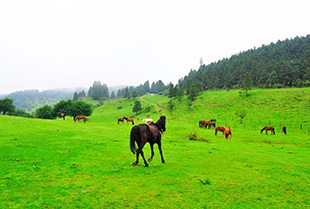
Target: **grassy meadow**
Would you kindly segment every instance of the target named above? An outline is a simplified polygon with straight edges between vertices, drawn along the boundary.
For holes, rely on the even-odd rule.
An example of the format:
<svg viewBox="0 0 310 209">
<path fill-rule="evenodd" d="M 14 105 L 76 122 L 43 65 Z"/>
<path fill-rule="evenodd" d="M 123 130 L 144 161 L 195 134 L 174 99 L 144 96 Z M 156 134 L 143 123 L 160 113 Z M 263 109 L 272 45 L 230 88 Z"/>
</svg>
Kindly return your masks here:
<svg viewBox="0 0 310 209">
<path fill-rule="evenodd" d="M 97 107 L 86 123 L 75 123 L 71 118 L 52 120 L 32 119 L 0 115 L 0 208 L 175 208 L 310 208 L 310 134 L 310 88 L 292 88 L 288 89 L 255 89 L 249 92 L 249 97 L 239 96 L 238 90 L 204 92 L 190 106 L 185 96 L 182 101 L 172 100 L 173 110 L 168 109 L 169 100 L 167 97 L 146 95 L 136 99 L 141 102 L 143 108 L 150 106 L 152 111 L 135 115 L 132 111 L 134 100 L 123 99 L 107 101 L 100 107 L 97 102 L 87 100 Z M 117 125 L 117 119 L 124 116 L 134 118 L 137 125 L 149 113 L 155 122 L 159 117 L 158 109 L 167 117 L 166 131 L 162 138 L 163 153 L 166 163 L 162 165 L 157 145 L 155 145 L 155 156 L 149 167 L 145 167 L 141 158 L 139 166 L 131 167 L 136 157 L 130 152 L 129 137 L 132 125 L 125 122 Z M 232 126 L 233 141 L 228 141 L 219 133 L 217 138 L 214 134 L 214 129 L 203 129 L 198 126 L 198 120 L 208 120 L 212 118 L 217 119 L 217 126 Z M 267 125 L 276 127 L 276 135 L 261 134 L 260 130 Z M 243 110 L 248 112 L 241 125 L 236 112 Z M 148 143 L 143 150 L 147 159 L 150 155 L 150 149 Z M 284 124 L 287 128 L 288 135 L 281 134 L 280 129 Z M 196 135 L 200 140 L 190 140 L 189 135 Z"/>
</svg>

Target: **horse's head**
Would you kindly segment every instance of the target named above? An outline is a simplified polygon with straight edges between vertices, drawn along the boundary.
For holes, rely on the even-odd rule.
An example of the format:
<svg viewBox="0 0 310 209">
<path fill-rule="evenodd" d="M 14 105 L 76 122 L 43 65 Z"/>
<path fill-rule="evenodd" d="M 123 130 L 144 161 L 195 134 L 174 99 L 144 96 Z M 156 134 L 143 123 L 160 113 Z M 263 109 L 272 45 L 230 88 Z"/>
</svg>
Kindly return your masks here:
<svg viewBox="0 0 310 209">
<path fill-rule="evenodd" d="M 154 124 L 157 126 L 161 132 L 165 132 L 166 130 L 166 126 L 165 128 L 166 122 L 166 116 L 160 116 L 160 119 Z"/>
</svg>

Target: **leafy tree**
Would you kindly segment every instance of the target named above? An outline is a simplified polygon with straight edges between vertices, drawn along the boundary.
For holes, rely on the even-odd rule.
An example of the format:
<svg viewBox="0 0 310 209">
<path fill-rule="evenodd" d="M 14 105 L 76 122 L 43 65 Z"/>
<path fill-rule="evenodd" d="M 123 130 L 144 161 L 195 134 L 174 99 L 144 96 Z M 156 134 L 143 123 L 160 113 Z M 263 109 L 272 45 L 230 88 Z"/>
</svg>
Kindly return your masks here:
<svg viewBox="0 0 310 209">
<path fill-rule="evenodd" d="M 247 95 L 248 90 L 251 90 L 252 85 L 253 87 L 253 82 L 251 78 L 249 73 L 247 71 L 244 77 L 243 86 L 243 91 L 244 89 L 246 93 L 246 97 Z"/>
<path fill-rule="evenodd" d="M 244 122 L 243 121 L 243 119 L 247 114 L 248 113 L 244 110 L 240 110 L 242 111 L 238 111 L 237 110 L 236 115 L 240 117 L 240 123 Z"/>
<path fill-rule="evenodd" d="M 78 94 L 76 93 L 78 92 L 75 92 L 73 98 L 73 100 L 74 102 L 78 100 L 79 98 Z"/>
<path fill-rule="evenodd" d="M 54 105 L 52 113 L 51 113 L 53 118 L 59 117 L 58 118 L 62 117 L 61 114 L 64 113 L 63 119 L 65 120 L 65 118 L 67 115 L 71 115 L 71 110 L 72 102 L 71 100 L 65 101 L 63 100 L 59 102 Z"/>
<path fill-rule="evenodd" d="M 51 107 L 48 105 L 44 105 L 41 107 L 36 109 L 35 111 L 35 115 L 37 118 L 46 119 L 53 119 L 56 118 L 52 116 L 52 111 L 53 111 L 52 107 Z"/>
<path fill-rule="evenodd" d="M 135 101 L 134 107 L 133 108 L 133 112 L 138 113 L 141 111 L 142 111 L 142 109 L 140 101 Z"/>
<path fill-rule="evenodd" d="M 89 116 L 91 115 L 93 110 L 91 105 L 79 100 L 75 102 L 73 102 L 71 103 L 70 114 L 73 118 L 73 120 L 76 116 L 80 115 L 85 116 Z"/>
<path fill-rule="evenodd" d="M 30 117 L 32 116 L 28 113 L 22 110 L 16 110 L 12 112 L 8 112 L 7 115 L 17 116 L 24 117 Z"/>
<path fill-rule="evenodd" d="M 136 90 L 134 90 L 132 94 L 133 99 L 134 98 L 138 97 L 138 94 Z"/>
<path fill-rule="evenodd" d="M 14 112 L 15 110 L 15 106 L 13 104 L 13 99 L 6 98 L 1 100 L 0 101 L 0 112 L 4 113 L 2 114 L 4 115 L 8 112 Z"/>
</svg>

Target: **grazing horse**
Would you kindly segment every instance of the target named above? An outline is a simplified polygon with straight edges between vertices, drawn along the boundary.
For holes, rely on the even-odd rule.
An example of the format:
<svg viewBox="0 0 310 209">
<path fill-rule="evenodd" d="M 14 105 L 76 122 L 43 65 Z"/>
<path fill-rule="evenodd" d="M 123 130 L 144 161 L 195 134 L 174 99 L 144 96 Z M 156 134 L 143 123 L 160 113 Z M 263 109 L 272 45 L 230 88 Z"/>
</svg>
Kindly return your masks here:
<svg viewBox="0 0 310 209">
<path fill-rule="evenodd" d="M 154 154 L 153 146 L 156 142 L 157 144 L 160 152 L 161 158 L 162 163 L 166 163 L 163 157 L 161 146 L 161 133 L 165 132 L 166 130 L 166 118 L 165 116 L 161 116 L 159 120 L 155 123 L 156 124 L 152 123 L 150 125 L 142 124 L 137 125 L 132 128 L 130 135 L 130 148 L 134 155 L 136 151 L 136 160 L 132 165 L 132 166 L 136 166 L 139 162 L 139 155 L 141 154 L 142 157 L 144 161 L 145 167 L 148 167 L 148 164 L 144 157 L 144 154 L 142 150 L 145 144 L 148 142 L 150 143 L 151 151 L 151 156 L 148 160 L 148 162 L 151 162 L 153 158 Z M 136 149 L 135 143 L 137 143 L 138 147 L 138 149 Z"/>
<path fill-rule="evenodd" d="M 275 131 L 273 126 L 266 126 L 261 130 L 261 134 L 265 129 L 266 133 L 267 135 L 268 133 L 266 132 L 270 130 L 271 132 L 271 134 L 275 135 Z"/>
<path fill-rule="evenodd" d="M 217 126 L 215 129 L 215 136 L 217 136 L 217 132 L 220 131 L 223 133 L 224 136 L 224 132 L 226 128 L 224 127 Z"/>
<path fill-rule="evenodd" d="M 205 129 L 207 126 L 209 130 L 211 126 L 215 127 L 215 125 L 216 119 L 212 119 L 208 121 L 199 121 L 199 126 L 201 129 L 204 125 Z"/>
<path fill-rule="evenodd" d="M 286 135 L 287 134 L 286 127 L 287 126 L 283 126 L 282 129 L 283 133 Z"/>
<path fill-rule="evenodd" d="M 84 123 L 86 123 L 86 117 L 84 116 L 76 116 L 74 120 L 76 124 L 76 120 L 81 121 L 79 120 L 84 120 Z"/>
<path fill-rule="evenodd" d="M 153 121 L 153 119 L 143 119 L 142 122 L 146 122 L 147 124 L 151 124 Z"/>
<path fill-rule="evenodd" d="M 126 118 L 127 124 L 128 126 L 128 122 L 132 122 L 132 125 L 134 125 L 134 120 L 132 119 Z"/>
<path fill-rule="evenodd" d="M 121 117 L 123 118 L 118 118 L 118 125 L 119 123 L 120 122 L 124 122 L 125 118 L 127 120 L 129 118 L 125 117 Z"/>
<path fill-rule="evenodd" d="M 229 141 L 229 134 L 231 137 L 231 141 L 233 141 L 232 138 L 232 132 L 231 127 L 227 127 L 229 128 L 225 129 L 224 134 L 225 134 L 225 138 Z"/>
</svg>

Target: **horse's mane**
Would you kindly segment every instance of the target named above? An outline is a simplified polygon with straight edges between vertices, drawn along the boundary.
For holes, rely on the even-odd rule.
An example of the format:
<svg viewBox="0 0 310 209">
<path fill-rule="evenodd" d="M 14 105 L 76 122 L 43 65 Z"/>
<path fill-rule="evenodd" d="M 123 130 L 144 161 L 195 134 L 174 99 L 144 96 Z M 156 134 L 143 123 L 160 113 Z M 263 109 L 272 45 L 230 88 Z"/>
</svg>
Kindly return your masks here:
<svg viewBox="0 0 310 209">
<path fill-rule="evenodd" d="M 268 126 L 266 126 L 260 131 L 266 130 L 264 129 Z"/>
</svg>

